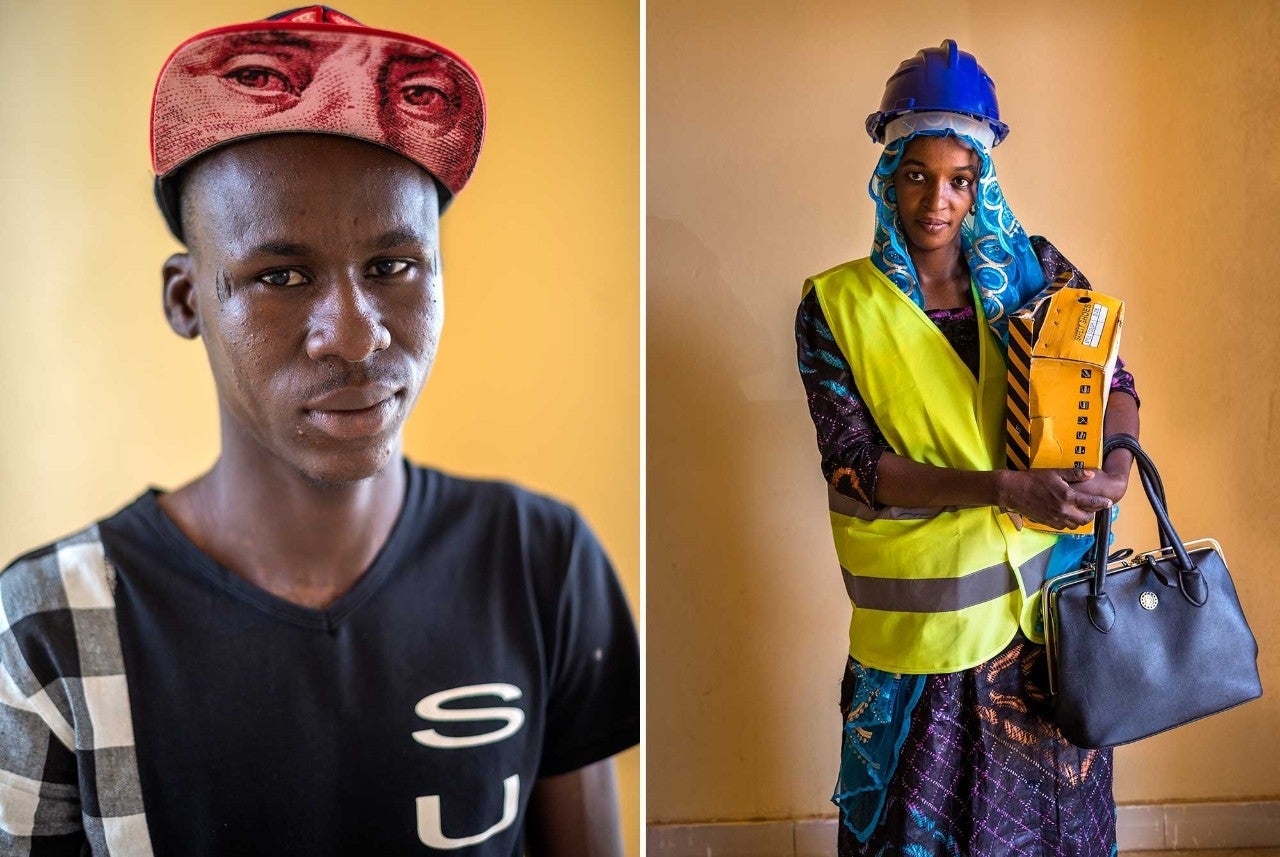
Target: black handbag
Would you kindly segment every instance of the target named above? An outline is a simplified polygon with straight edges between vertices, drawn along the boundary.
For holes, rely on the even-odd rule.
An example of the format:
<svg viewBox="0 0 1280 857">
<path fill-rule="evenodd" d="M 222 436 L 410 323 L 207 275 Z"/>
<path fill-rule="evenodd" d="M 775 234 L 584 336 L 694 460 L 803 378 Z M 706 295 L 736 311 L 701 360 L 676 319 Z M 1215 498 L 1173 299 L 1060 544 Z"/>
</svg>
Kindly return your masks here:
<svg viewBox="0 0 1280 857">
<path fill-rule="evenodd" d="M 1131 435 L 1109 437 L 1102 456 L 1121 446 L 1133 452 L 1138 473 L 1159 525 L 1161 548 L 1145 554 L 1115 551 L 1108 564 L 1109 509 L 1097 513 L 1093 557 L 1082 569 L 1047 580 L 1041 591 L 1054 720 L 1070 743 L 1085 748 L 1104 748 L 1135 741 L 1261 697 L 1256 641 L 1246 621 L 1218 542 L 1208 538 L 1183 544 L 1168 517 L 1163 485 L 1154 464 Z"/>
</svg>

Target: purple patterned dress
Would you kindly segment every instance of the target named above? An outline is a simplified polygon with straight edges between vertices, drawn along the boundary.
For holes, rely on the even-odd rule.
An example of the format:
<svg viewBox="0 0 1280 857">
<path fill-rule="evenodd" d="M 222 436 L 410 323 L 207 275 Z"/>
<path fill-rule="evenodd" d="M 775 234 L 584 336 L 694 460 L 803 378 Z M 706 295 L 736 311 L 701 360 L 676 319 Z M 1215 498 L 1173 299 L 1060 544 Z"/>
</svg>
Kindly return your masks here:
<svg viewBox="0 0 1280 857">
<path fill-rule="evenodd" d="M 988 662 L 957 673 L 930 675 L 914 710 L 878 823 L 864 843 L 840 824 L 839 857 L 905 855 L 909 857 L 1107 857 L 1115 852 L 1115 809 L 1112 793 L 1112 753 L 1078 749 L 1065 740 L 1048 718 L 1045 650 L 1019 634 L 1009 647 Z M 880 455 L 890 449 L 857 392 L 852 372 L 832 336 L 814 292 L 802 299 L 796 322 L 798 357 L 821 453 L 823 473 L 836 491 L 877 509 L 875 490 Z M 973 306 L 926 312 L 976 376 L 979 363 L 978 321 Z M 1072 265 L 1046 240 L 1034 236 L 1031 241 L 1049 280 Z M 841 713 L 847 719 L 857 677 L 850 657 L 841 689 Z M 1120 361 L 1111 388 L 1137 397 L 1133 378 Z"/>
</svg>

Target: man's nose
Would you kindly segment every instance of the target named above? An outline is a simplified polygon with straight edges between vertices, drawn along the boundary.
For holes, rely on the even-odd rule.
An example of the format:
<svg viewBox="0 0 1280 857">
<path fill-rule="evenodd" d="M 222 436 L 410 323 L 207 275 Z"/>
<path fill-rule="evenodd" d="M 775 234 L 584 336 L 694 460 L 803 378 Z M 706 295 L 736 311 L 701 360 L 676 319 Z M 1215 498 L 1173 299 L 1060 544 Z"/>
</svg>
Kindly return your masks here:
<svg viewBox="0 0 1280 857">
<path fill-rule="evenodd" d="M 307 355 L 319 362 L 333 357 L 349 363 L 362 363 L 376 353 L 389 347 L 391 340 L 390 332 L 384 324 L 377 303 L 370 299 L 360 283 L 345 278 L 328 287 L 314 309 L 306 341 Z"/>
</svg>

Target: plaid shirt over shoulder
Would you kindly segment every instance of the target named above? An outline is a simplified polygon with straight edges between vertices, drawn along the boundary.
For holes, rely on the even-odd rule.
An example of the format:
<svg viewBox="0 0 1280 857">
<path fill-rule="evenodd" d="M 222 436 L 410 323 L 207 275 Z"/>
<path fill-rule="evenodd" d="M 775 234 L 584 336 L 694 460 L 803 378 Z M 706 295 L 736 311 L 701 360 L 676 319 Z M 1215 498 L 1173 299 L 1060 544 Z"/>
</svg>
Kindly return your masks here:
<svg viewBox="0 0 1280 857">
<path fill-rule="evenodd" d="M 0 855 L 152 855 L 152 850 L 143 809 L 131 715 L 113 593 L 115 580 L 96 526 L 24 556 L 0 573 Z"/>
</svg>

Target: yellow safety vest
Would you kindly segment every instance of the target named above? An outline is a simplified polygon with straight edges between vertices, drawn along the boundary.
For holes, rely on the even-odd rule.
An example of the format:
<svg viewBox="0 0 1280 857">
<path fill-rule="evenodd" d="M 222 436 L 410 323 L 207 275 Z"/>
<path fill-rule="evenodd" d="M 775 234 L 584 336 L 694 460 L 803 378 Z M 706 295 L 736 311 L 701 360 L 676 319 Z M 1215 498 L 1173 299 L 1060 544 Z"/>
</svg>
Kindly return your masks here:
<svg viewBox="0 0 1280 857">
<path fill-rule="evenodd" d="M 1035 630 L 1035 598 L 1057 536 L 1028 529 L 1018 530 L 1008 514 L 993 506 L 874 510 L 830 490 L 830 517 L 836 550 L 853 607 L 850 629 L 850 654 L 864 665 L 891 672 L 912 674 L 954 672 L 980 664 L 1001 652 L 1020 627 L 1031 637 Z M 883 436 L 897 454 L 919 462 L 947 468 L 990 471 L 1003 468 L 1005 443 L 1006 366 L 975 291 L 981 354 L 977 379 L 927 315 L 866 258 L 835 267 L 806 281 L 804 290 L 815 289 L 827 322 L 851 368 L 859 392 Z"/>
</svg>

